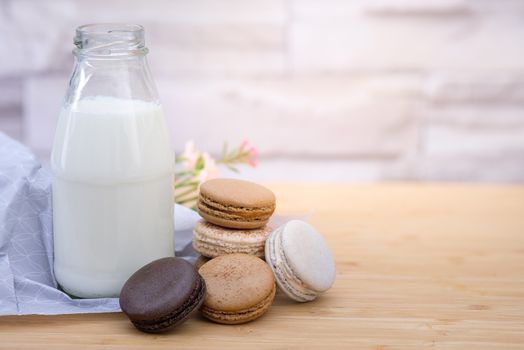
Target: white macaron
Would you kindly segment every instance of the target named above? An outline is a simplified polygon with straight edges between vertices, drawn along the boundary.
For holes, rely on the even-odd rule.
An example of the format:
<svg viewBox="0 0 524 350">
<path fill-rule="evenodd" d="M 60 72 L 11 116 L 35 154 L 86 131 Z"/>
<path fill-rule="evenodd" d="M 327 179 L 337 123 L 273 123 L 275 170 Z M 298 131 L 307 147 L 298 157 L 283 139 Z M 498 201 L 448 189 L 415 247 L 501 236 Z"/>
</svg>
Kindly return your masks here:
<svg viewBox="0 0 524 350">
<path fill-rule="evenodd" d="M 292 299 L 301 302 L 312 301 L 331 287 L 335 280 L 336 273 L 334 260 L 329 248 L 320 234 L 308 223 L 298 220 L 292 220 L 272 232 L 266 241 L 265 252 L 266 261 L 274 272 L 278 286 Z"/>
</svg>

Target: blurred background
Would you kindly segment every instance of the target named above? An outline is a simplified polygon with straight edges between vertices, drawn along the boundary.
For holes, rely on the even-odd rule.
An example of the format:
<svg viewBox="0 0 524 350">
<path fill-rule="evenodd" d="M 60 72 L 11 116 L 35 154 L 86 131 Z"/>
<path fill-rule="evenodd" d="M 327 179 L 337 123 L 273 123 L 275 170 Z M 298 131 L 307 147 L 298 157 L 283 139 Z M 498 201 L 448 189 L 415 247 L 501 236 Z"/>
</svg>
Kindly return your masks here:
<svg viewBox="0 0 524 350">
<path fill-rule="evenodd" d="M 247 138 L 259 151 L 258 167 L 242 173 L 247 177 L 264 180 L 373 181 L 384 180 L 524 182 L 524 0 L 197 0 L 104 1 L 100 0 L 0 0 L 0 130 L 28 145 L 43 159 L 48 159 L 56 121 L 73 63 L 71 52 L 75 28 L 81 24 L 97 22 L 130 22 L 144 25 L 151 66 L 171 129 L 175 150 L 181 153 L 187 140 L 193 139 L 197 148 L 213 153 L 219 153 L 224 139 L 235 145 Z"/>
</svg>

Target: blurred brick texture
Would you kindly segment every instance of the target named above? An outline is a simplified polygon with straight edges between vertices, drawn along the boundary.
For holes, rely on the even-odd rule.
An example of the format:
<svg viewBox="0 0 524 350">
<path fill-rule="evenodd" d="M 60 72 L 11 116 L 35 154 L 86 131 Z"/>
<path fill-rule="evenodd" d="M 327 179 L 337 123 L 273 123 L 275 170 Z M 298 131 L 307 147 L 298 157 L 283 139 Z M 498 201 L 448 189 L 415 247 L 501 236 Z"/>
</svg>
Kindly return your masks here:
<svg viewBox="0 0 524 350">
<path fill-rule="evenodd" d="M 223 139 L 235 143 L 247 137 L 261 152 L 260 168 L 246 173 L 248 177 L 263 179 L 308 180 L 422 180 L 524 182 L 524 0 L 360 0 L 152 0 L 148 1 L 56 0 L 0 0 L 0 130 L 24 142 L 44 158 L 48 157 L 56 120 L 72 64 L 72 39 L 76 25 L 97 22 L 133 22 L 145 25 L 151 65 L 171 127 L 174 146 L 180 152 L 186 140 L 194 138 L 199 149 L 220 151 Z"/>
</svg>

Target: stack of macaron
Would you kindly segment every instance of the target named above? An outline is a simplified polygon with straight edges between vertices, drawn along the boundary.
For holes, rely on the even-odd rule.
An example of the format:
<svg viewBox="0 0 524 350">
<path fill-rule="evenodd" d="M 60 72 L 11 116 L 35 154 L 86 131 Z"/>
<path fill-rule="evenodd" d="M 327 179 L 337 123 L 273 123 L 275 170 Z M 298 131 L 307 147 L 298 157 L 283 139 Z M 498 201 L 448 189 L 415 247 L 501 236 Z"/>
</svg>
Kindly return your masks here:
<svg viewBox="0 0 524 350">
<path fill-rule="evenodd" d="M 229 179 L 214 179 L 201 184 L 197 210 L 203 218 L 194 228 L 193 246 L 201 255 L 196 264 L 197 268 L 184 260 L 176 257 L 156 260 L 137 271 L 125 284 L 120 295 L 120 306 L 138 330 L 155 333 L 166 331 L 183 322 L 200 309 L 203 316 L 212 321 L 224 324 L 239 324 L 254 320 L 265 314 L 272 304 L 276 294 L 276 285 L 288 297 L 299 302 L 312 301 L 331 287 L 335 279 L 335 265 L 329 249 L 322 237 L 311 225 L 299 220 L 292 220 L 275 229 L 266 226 L 275 209 L 275 196 L 269 189 L 251 182 Z"/>
<path fill-rule="evenodd" d="M 201 185 L 197 205 L 198 212 L 203 218 L 193 228 L 193 248 L 202 255 L 198 262 L 199 270 L 209 288 L 202 309 L 202 315 L 215 322 L 225 324 L 236 324 L 251 321 L 263 315 L 270 307 L 275 296 L 275 279 L 271 268 L 259 258 L 265 258 L 265 246 L 267 238 L 273 230 L 267 224 L 276 207 L 276 200 L 274 195 L 269 189 L 251 182 L 233 179 L 212 179 Z"/>
</svg>

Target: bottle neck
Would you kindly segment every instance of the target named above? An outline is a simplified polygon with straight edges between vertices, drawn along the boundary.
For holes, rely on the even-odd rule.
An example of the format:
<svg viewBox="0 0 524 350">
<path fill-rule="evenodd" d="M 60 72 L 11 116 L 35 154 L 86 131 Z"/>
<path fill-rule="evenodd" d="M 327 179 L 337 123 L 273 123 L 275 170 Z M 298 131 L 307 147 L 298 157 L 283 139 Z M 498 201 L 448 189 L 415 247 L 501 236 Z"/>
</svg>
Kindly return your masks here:
<svg viewBox="0 0 524 350">
<path fill-rule="evenodd" d="M 144 33 L 143 27 L 139 25 L 127 24 L 89 24 L 77 28 L 74 40 L 75 48 L 73 52 L 78 59 L 87 58 L 95 60 L 104 60 L 125 59 L 144 56 L 149 52 L 145 46 Z"/>
<path fill-rule="evenodd" d="M 86 97 L 102 96 L 138 100 L 149 102 L 158 102 L 159 100 L 155 85 L 147 61 L 147 49 L 144 42 L 144 31 L 141 26 L 135 25 L 98 24 L 82 26 L 77 29 L 75 39 L 75 64 L 65 101 L 68 104 L 74 104 Z"/>
</svg>

